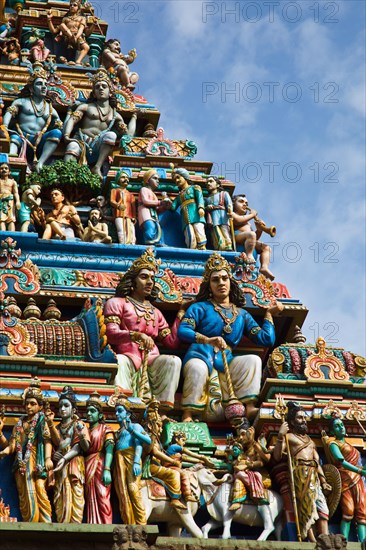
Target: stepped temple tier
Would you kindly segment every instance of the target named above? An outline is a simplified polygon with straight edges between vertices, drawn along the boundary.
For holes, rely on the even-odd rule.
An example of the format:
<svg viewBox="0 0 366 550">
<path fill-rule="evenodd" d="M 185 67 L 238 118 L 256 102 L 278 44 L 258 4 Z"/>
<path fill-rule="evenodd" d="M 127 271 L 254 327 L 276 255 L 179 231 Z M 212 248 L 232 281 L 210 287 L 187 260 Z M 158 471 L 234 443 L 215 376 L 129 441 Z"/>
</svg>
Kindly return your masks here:
<svg viewBox="0 0 366 550">
<path fill-rule="evenodd" d="M 270 241 L 277 229 L 266 224 L 229 179 L 212 174 L 213 162 L 197 159 L 197 144 L 185 135 L 168 135 L 160 125 L 160 111 L 142 94 L 145 75 L 138 74 L 137 49 L 122 53 L 120 39 L 108 33 L 108 23 L 98 18 L 92 3 L 86 0 L 0 0 L 0 527 L 1 549 L 98 548 L 102 549 L 281 548 L 360 548 L 366 537 L 366 468 L 364 464 L 366 360 L 349 350 L 329 346 L 323 337 L 308 343 L 300 330 L 309 311 L 277 272 L 272 273 Z"/>
</svg>

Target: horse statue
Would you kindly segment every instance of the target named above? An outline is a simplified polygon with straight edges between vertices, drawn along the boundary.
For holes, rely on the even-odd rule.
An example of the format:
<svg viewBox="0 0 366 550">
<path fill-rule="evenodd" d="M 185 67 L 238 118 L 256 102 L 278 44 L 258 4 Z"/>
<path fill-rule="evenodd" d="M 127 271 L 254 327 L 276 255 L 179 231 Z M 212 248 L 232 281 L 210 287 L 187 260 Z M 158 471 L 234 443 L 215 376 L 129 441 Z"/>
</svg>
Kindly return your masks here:
<svg viewBox="0 0 366 550">
<path fill-rule="evenodd" d="M 219 481 L 212 472 L 204 468 L 196 469 L 196 473 L 199 485 L 206 503 L 207 510 L 211 518 L 202 528 L 204 538 L 208 538 L 208 534 L 211 529 L 223 525 L 223 532 L 222 539 L 229 539 L 231 536 L 231 525 L 232 521 L 251 526 L 264 526 L 263 531 L 258 538 L 258 540 L 267 540 L 268 536 L 276 529 L 276 521 L 283 509 L 283 504 L 282 497 L 277 493 L 273 491 L 268 491 L 269 495 L 269 504 L 255 506 L 255 505 L 243 503 L 237 511 L 229 511 L 231 487 L 233 477 L 228 473 Z"/>
</svg>

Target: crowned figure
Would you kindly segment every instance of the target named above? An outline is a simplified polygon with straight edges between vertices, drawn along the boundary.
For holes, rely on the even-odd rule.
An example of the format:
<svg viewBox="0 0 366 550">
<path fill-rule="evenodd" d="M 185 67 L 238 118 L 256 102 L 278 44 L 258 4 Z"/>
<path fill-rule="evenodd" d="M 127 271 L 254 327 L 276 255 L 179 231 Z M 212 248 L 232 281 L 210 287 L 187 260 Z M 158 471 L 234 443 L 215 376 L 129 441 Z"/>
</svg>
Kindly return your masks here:
<svg viewBox="0 0 366 550">
<path fill-rule="evenodd" d="M 181 360 L 173 355 L 161 355 L 155 342 L 158 338 L 166 348 L 176 349 L 180 346 L 177 331 L 180 320 L 184 312 L 180 311 L 171 329 L 160 310 L 150 302 L 157 298 L 157 289 L 155 285 L 155 278 L 159 269 L 160 261 L 155 259 L 152 248 L 148 248 L 140 258 L 136 259 L 124 275 L 116 290 L 115 297 L 107 300 L 104 309 L 107 339 L 117 355 L 118 371 L 114 382 L 125 390 L 132 391 L 133 395 L 143 398 L 149 398 L 153 393 L 165 408 L 171 408 L 174 404 L 174 396 L 178 385 L 181 366 Z"/>
<path fill-rule="evenodd" d="M 10 441 L 0 453 L 0 459 L 15 453 L 16 457 L 13 468 L 18 493 L 20 510 L 23 522 L 40 522 L 51 523 L 51 505 L 45 487 L 47 475 L 53 468 L 51 457 L 52 448 L 50 434 L 44 415 L 44 398 L 40 386 L 39 380 L 35 379 L 23 393 L 23 403 L 27 414 L 19 419 L 13 429 Z"/>
<path fill-rule="evenodd" d="M 244 308 L 245 302 L 244 294 L 233 277 L 229 263 L 216 251 L 206 262 L 203 280 L 194 304 L 189 307 L 182 320 L 178 330 L 179 340 L 191 344 L 183 360 L 183 370 L 184 380 L 182 404 L 184 411 L 183 419 L 191 422 L 193 413 L 204 417 L 206 412 L 212 417 L 218 419 L 223 412 L 221 404 L 225 406 L 229 400 L 229 385 L 233 387 L 237 399 L 246 404 L 246 413 L 249 418 L 257 413 L 255 405 L 259 393 L 262 372 L 260 356 L 254 355 L 233 356 L 233 350 L 245 335 L 258 345 L 269 347 L 275 344 L 275 332 L 272 313 L 278 313 L 281 307 L 277 304 L 266 311 L 262 328 Z M 221 395 L 221 402 L 214 411 L 207 389 L 209 377 Z M 228 364 L 230 381 L 225 374 L 224 361 Z"/>
</svg>

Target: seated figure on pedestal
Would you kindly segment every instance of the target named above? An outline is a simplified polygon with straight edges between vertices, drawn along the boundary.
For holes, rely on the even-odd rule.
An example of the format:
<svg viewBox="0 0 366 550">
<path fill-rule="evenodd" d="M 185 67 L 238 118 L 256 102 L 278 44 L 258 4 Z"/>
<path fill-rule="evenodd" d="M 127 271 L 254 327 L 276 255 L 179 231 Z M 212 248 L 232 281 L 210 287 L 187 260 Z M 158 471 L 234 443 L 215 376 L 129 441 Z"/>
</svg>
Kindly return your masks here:
<svg viewBox="0 0 366 550">
<path fill-rule="evenodd" d="M 45 221 L 45 227 L 42 239 L 59 239 L 63 240 L 74 239 L 75 237 L 74 229 L 76 230 L 77 234 L 80 238 L 83 236 L 84 230 L 79 216 L 74 206 L 66 204 L 64 195 L 61 190 L 56 188 L 51 191 L 50 195 L 53 208 L 47 215 Z"/>
<path fill-rule="evenodd" d="M 49 11 L 47 16 L 49 28 L 52 34 L 56 35 L 55 40 L 59 42 L 63 39 L 68 49 L 73 49 L 79 52 L 75 61 L 68 61 L 69 65 L 81 65 L 83 60 L 88 53 L 90 48 L 86 40 L 92 32 L 97 18 L 94 18 L 92 23 L 88 28 L 86 18 L 82 12 L 82 5 L 81 0 L 71 0 L 69 10 L 59 26 L 55 27 L 52 20 L 53 16 L 52 11 Z M 66 63 L 67 61 L 65 57 L 60 58 L 61 62 Z"/>
<path fill-rule="evenodd" d="M 240 342 L 244 334 L 255 343 L 267 347 L 272 347 L 275 342 L 275 332 L 271 313 L 277 313 L 281 310 L 278 304 L 266 310 L 262 329 L 249 313 L 244 309 L 245 301 L 244 295 L 237 282 L 233 279 L 230 264 L 218 253 L 214 253 L 206 263 L 203 280 L 195 302 L 189 307 L 182 320 L 178 330 L 178 335 L 181 341 L 189 343 L 190 347 L 183 360 L 183 369 L 184 379 L 182 405 L 184 411 L 183 420 L 192 421 L 192 413 L 204 413 L 212 415 L 216 419 L 222 417 L 222 408 L 229 400 L 229 384 L 233 387 L 236 397 L 246 405 L 246 417 L 253 417 L 257 411 L 255 404 L 259 393 L 262 371 L 260 357 L 255 355 L 243 355 L 234 357 L 232 351 Z M 221 391 L 221 402 L 214 411 L 209 398 L 208 382 L 217 372 L 219 381 L 217 391 Z M 224 370 L 224 358 L 225 353 L 231 380 L 227 380 Z"/>
<path fill-rule="evenodd" d="M 88 225 L 85 229 L 82 238 L 83 242 L 91 242 L 96 243 L 111 244 L 112 240 L 108 233 L 108 225 L 101 221 L 101 211 L 97 208 L 93 208 L 89 213 Z"/>
<path fill-rule="evenodd" d="M 122 135 L 128 133 L 128 129 L 121 116 L 116 110 L 117 100 L 112 88 L 112 84 L 105 69 L 99 69 L 93 80 L 93 91 L 87 103 L 78 106 L 65 123 L 64 134 L 64 139 L 67 145 L 64 160 L 81 160 L 93 164 L 92 172 L 102 178 L 102 166 L 107 159 L 116 143 L 117 135 Z M 129 121 L 135 123 L 135 116 Z"/>
<path fill-rule="evenodd" d="M 40 171 L 56 149 L 62 135 L 62 123 L 57 112 L 47 98 L 47 74 L 42 68 L 33 72 L 20 94 L 19 98 L 15 100 L 7 110 L 4 116 L 4 126 L 10 133 L 10 156 L 18 156 L 23 148 L 26 147 L 27 158 L 28 162 L 33 162 L 36 170 Z"/>
<path fill-rule="evenodd" d="M 155 276 L 158 271 L 159 263 L 154 257 L 152 249 L 148 248 L 140 258 L 136 259 L 124 275 L 116 291 L 116 297 L 107 300 L 104 309 L 107 339 L 117 354 L 118 368 L 115 384 L 143 399 L 151 394 L 155 395 L 166 408 L 171 408 L 174 404 L 174 396 L 178 385 L 181 365 L 180 359 L 173 355 L 160 355 L 155 341 L 159 338 L 165 346 L 174 349 L 178 348 L 179 342 L 177 335 L 177 329 L 179 322 L 178 317 L 170 329 L 161 311 L 152 305 L 151 301 L 158 295 L 155 286 Z M 179 311 L 177 316 L 182 317 L 184 311 Z"/>
</svg>

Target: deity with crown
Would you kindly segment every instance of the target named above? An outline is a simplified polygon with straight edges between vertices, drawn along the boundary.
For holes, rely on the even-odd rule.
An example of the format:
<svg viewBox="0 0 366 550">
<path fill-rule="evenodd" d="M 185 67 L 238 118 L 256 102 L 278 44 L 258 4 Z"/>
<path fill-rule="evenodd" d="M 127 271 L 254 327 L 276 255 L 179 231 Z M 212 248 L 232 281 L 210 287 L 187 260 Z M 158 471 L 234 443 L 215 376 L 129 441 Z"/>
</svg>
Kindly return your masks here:
<svg viewBox="0 0 366 550">
<path fill-rule="evenodd" d="M 53 463 L 51 459 L 52 448 L 51 437 L 45 418 L 43 410 L 44 406 L 44 399 L 39 382 L 36 378 L 24 392 L 23 397 L 23 403 L 27 414 L 20 418 L 14 427 L 10 440 L 7 445 L 0 453 L 0 459 L 15 454 L 15 460 L 13 468 L 19 499 L 19 504 L 23 522 L 40 522 L 51 523 L 51 505 L 46 490 L 47 475 L 53 470 Z"/>
<path fill-rule="evenodd" d="M 218 253 L 213 253 L 206 263 L 203 280 L 194 304 L 189 307 L 182 320 L 178 330 L 180 341 L 189 343 L 190 347 L 183 360 L 183 370 L 184 380 L 182 406 L 184 411 L 182 420 L 191 421 L 193 414 L 209 419 L 219 420 L 223 415 L 223 407 L 228 404 L 230 397 L 230 388 L 233 388 L 236 398 L 246 405 L 246 414 L 249 418 L 254 417 L 258 410 L 255 405 L 259 393 L 262 370 L 260 356 L 252 355 L 233 356 L 233 350 L 245 335 L 258 345 L 273 347 L 275 340 L 275 332 L 272 314 L 278 313 L 280 309 L 277 304 L 266 310 L 262 329 L 244 308 L 245 302 L 244 294 L 233 277 L 229 263 Z M 221 391 L 221 403 L 212 404 L 209 398 L 208 381 L 216 388 L 215 394 Z M 225 362 L 229 372 L 225 374 Z"/>
<path fill-rule="evenodd" d="M 155 342 L 158 338 L 167 348 L 175 349 L 179 348 L 179 340 L 177 336 L 177 331 L 180 319 L 184 312 L 180 311 L 171 329 L 160 310 L 150 302 L 157 297 L 157 290 L 155 286 L 155 277 L 159 269 L 160 261 L 156 260 L 152 249 L 148 248 L 140 258 L 136 259 L 124 275 L 116 290 L 115 297 L 107 300 L 104 309 L 107 339 L 117 354 L 118 368 L 115 384 L 143 399 L 147 398 L 153 394 L 159 399 L 163 408 L 172 408 L 174 404 L 174 397 L 179 381 L 181 362 L 179 358 L 174 355 L 161 355 Z"/>
<path fill-rule="evenodd" d="M 64 140 L 66 144 L 65 161 L 72 160 L 77 161 L 82 157 L 94 166 L 91 171 L 102 178 L 102 168 L 116 143 L 117 137 L 130 132 L 122 117 L 117 111 L 117 100 L 113 85 L 105 69 L 99 69 L 93 79 L 93 90 L 88 102 L 78 106 L 70 115 L 65 123 L 64 134 Z M 130 124 L 134 124 L 136 119 L 132 118 Z"/>
<path fill-rule="evenodd" d="M 17 156 L 25 151 L 29 163 L 33 163 L 35 169 L 39 171 L 55 151 L 62 137 L 62 122 L 58 114 L 47 97 L 47 91 L 48 73 L 42 68 L 38 68 L 32 73 L 17 99 L 8 108 L 4 116 L 4 128 L 8 130 L 10 137 L 10 156 Z"/>
</svg>

